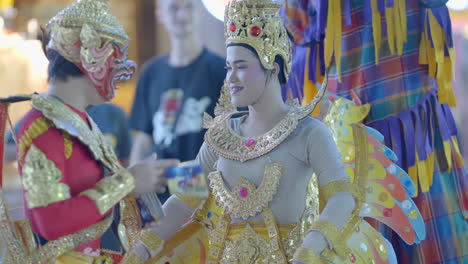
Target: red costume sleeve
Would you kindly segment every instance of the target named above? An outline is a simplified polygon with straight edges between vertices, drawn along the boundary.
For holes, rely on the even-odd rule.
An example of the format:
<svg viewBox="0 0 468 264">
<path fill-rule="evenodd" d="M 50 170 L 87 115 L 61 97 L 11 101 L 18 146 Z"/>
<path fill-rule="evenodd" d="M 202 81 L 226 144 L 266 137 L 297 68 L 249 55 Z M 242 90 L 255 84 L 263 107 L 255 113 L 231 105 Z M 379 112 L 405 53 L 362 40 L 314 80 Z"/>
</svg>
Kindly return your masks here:
<svg viewBox="0 0 468 264">
<path fill-rule="evenodd" d="M 47 158 L 54 163 L 56 167 L 62 173 L 60 183 L 66 184 L 70 189 L 70 198 L 65 200 L 50 203 L 45 206 L 32 208 L 28 208 L 27 196 L 25 194 L 25 206 L 26 214 L 31 221 L 33 226 L 33 230 L 47 240 L 54 240 L 62 236 L 76 232 L 96 223 L 103 219 L 105 216 L 100 214 L 94 201 L 86 196 L 79 196 L 80 193 L 95 186 L 98 181 L 103 178 L 102 169 L 87 150 L 86 147 L 75 139 L 71 140 L 73 149 L 71 156 L 67 158 L 65 154 L 65 144 L 64 133 L 53 127 L 34 138 L 28 137 L 29 135 L 21 136 L 28 133 L 24 128 L 28 129 L 28 124 L 21 124 L 19 146 L 29 143 L 24 141 L 30 140 L 30 144 L 24 154 L 23 158 L 19 157 L 20 171 L 23 176 L 24 172 L 21 166 L 25 166 L 25 158 L 32 145 L 34 146 L 47 156 Z M 37 184 L 42 184 L 40 178 L 40 174 L 45 172 L 37 171 L 38 175 L 33 174 L 33 183 L 37 176 Z M 26 118 L 24 123 L 28 123 L 28 118 Z"/>
</svg>

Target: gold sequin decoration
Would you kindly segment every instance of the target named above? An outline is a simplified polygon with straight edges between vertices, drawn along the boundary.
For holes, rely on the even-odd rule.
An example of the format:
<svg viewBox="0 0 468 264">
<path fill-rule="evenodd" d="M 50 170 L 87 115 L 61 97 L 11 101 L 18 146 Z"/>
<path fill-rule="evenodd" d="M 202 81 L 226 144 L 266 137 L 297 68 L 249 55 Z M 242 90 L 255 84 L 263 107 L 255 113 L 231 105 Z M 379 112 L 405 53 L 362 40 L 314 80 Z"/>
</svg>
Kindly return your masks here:
<svg viewBox="0 0 468 264">
<path fill-rule="evenodd" d="M 25 191 L 25 197 L 28 208 L 33 209 L 31 208 L 43 207 L 55 202 L 62 201 L 71 198 L 69 186 L 60 182 L 62 177 L 62 172 L 56 167 L 54 162 L 48 159 L 46 155 L 38 148 L 34 145 L 31 145 L 26 155 L 24 165 L 22 168 L 22 184 Z"/>
<path fill-rule="evenodd" d="M 128 43 L 129 37 L 123 26 L 112 13 L 107 0 L 80 0 L 70 5 L 61 11 L 48 22 L 47 25 L 50 29 L 54 24 L 63 29 L 77 29 L 81 28 L 86 24 L 90 26 L 99 33 L 101 37 L 105 37 L 109 39 L 117 41 L 121 43 Z"/>
<path fill-rule="evenodd" d="M 30 256 L 25 264 L 45 264 L 54 263 L 56 258 L 64 253 L 77 247 L 77 246 L 85 244 L 95 240 L 103 235 L 105 231 L 109 228 L 112 223 L 113 219 L 112 217 L 107 217 L 107 218 L 87 228 L 72 234 L 61 237 L 59 239 L 47 242 L 47 243 L 37 250 Z"/>
<path fill-rule="evenodd" d="M 118 231 L 119 237 L 124 247 L 127 251 L 135 244 L 139 236 L 142 224 L 138 206 L 135 197 L 132 195 L 128 195 L 126 198 L 120 201 L 120 222 L 118 226 Z"/>
<path fill-rule="evenodd" d="M 219 206 L 224 209 L 226 214 L 246 220 L 248 218 L 256 215 L 266 208 L 276 193 L 279 186 L 279 182 L 282 175 L 282 165 L 278 163 L 270 163 L 265 165 L 264 176 L 262 182 L 258 188 L 249 182 L 243 177 L 231 192 L 225 184 L 221 174 L 221 172 L 213 172 L 208 175 L 213 195 L 215 196 Z M 247 188 L 249 194 L 245 197 L 240 197 L 239 192 L 240 188 Z"/>
<path fill-rule="evenodd" d="M 32 253 L 36 248 L 36 244 L 30 221 L 29 219 L 24 219 L 16 221 L 15 222 L 15 226 L 18 234 L 23 244 L 27 250 L 28 254 Z"/>
<path fill-rule="evenodd" d="M 100 161 L 112 172 L 117 172 L 123 169 L 119 163 L 114 151 L 106 142 L 101 132 L 93 120 L 89 116 L 88 118 L 91 124 L 91 130 L 87 123 L 76 113 L 56 98 L 36 94 L 32 96 L 32 106 L 39 111 L 58 128 L 66 132 L 71 136 L 76 138 L 89 148 L 94 158 Z"/>
<path fill-rule="evenodd" d="M 243 137 L 237 134 L 230 126 L 229 121 L 233 115 L 237 115 L 240 112 L 232 112 L 227 102 L 230 98 L 227 93 L 223 93 L 219 100 L 226 101 L 221 103 L 219 102 L 216 110 L 220 114 L 213 119 L 205 115 L 204 120 L 204 126 L 209 129 L 205 134 L 204 140 L 210 148 L 217 154 L 227 159 L 236 160 L 243 162 L 260 157 L 268 153 L 274 149 L 286 139 L 297 127 L 299 121 L 310 115 L 314 110 L 316 106 L 324 94 L 325 90 L 321 89 L 311 102 L 305 106 L 300 106 L 297 100 L 292 99 L 287 100 L 288 112 L 283 119 L 278 122 L 273 129 L 262 135 L 251 138 Z M 245 144 L 253 140 L 254 144 Z M 246 114 L 244 111 L 240 113 Z"/>
<path fill-rule="evenodd" d="M 153 232 L 150 230 L 143 230 L 141 233 L 140 240 L 146 247 L 152 251 L 154 251 L 158 250 L 160 246 L 165 242 L 160 238 Z"/>
<path fill-rule="evenodd" d="M 132 175 L 120 165 L 112 147 L 107 144 L 102 133 L 92 119 L 88 116 L 91 127 L 76 113 L 56 98 L 39 95 L 32 95 L 32 106 L 39 111 L 58 128 L 81 141 L 85 145 L 86 145 L 96 159 L 102 162 L 110 171 L 112 176 L 104 178 L 98 183 L 94 189 L 87 190 L 81 194 L 89 197 L 94 200 L 100 213 L 104 214 L 124 197 L 134 189 L 134 179 Z"/>
<path fill-rule="evenodd" d="M 272 251 L 271 253 L 271 257 L 275 263 L 280 263 L 287 262 L 280 235 L 273 212 L 270 208 L 265 208 L 262 213 L 263 219 L 265 223 L 268 233 L 270 246 Z"/>
<path fill-rule="evenodd" d="M 26 256 L 27 251 L 27 246 L 23 244 L 21 240 L 17 239 L 17 234 L 16 229 L 11 218 L 8 206 L 2 189 L 0 187 L 0 235 L 1 239 L 0 241 L 0 245 L 7 247 L 6 258 L 5 263 L 24 263 Z"/>
<path fill-rule="evenodd" d="M 233 264 L 242 263 L 247 264 L 266 263 L 264 264 L 273 263 L 279 263 L 283 264 L 285 263 L 284 259 L 282 260 L 275 261 L 273 257 L 274 250 L 271 248 L 271 244 L 264 240 L 261 235 L 257 234 L 251 226 L 247 225 L 243 232 L 237 237 L 235 241 L 226 241 L 225 247 L 223 251 L 220 263 Z"/>
<path fill-rule="evenodd" d="M 234 0 L 229 2 L 225 12 L 225 31 L 226 45 L 238 43 L 248 44 L 256 50 L 262 65 L 269 70 L 274 70 L 275 57 L 278 55 L 282 57 L 284 61 L 284 68 L 285 76 L 288 76 L 290 70 L 292 58 L 291 54 L 291 43 L 281 18 L 277 13 L 282 4 L 275 3 L 270 0 L 248 0 L 238 1 Z"/>
<path fill-rule="evenodd" d="M 101 180 L 97 183 L 95 188 L 84 191 L 79 195 L 84 195 L 95 201 L 97 207 L 100 213 L 104 214 L 128 194 L 132 191 L 135 186 L 135 181 L 132 175 L 126 170 L 122 170 L 121 172 L 111 176 L 105 178 Z"/>
</svg>

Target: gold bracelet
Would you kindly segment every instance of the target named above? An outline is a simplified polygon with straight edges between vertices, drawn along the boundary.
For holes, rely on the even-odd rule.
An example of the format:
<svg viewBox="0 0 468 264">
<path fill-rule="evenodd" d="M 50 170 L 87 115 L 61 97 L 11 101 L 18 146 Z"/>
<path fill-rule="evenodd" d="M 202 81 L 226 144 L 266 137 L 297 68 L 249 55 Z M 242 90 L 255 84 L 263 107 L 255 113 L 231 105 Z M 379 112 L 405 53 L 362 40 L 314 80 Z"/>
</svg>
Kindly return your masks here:
<svg viewBox="0 0 468 264">
<path fill-rule="evenodd" d="M 165 242 L 161 238 L 152 231 L 150 230 L 143 230 L 140 237 L 140 241 L 149 249 L 152 251 L 155 251 L 159 249 L 159 247 Z"/>
<path fill-rule="evenodd" d="M 94 201 L 96 205 L 100 214 L 104 214 L 133 190 L 135 186 L 135 182 L 134 178 L 131 173 L 126 170 L 122 170 L 114 175 L 104 178 L 97 183 L 95 188 L 86 190 L 78 195 L 83 195 L 88 197 Z"/>
<path fill-rule="evenodd" d="M 320 196 L 326 201 L 327 201 L 333 196 L 338 193 L 350 193 L 354 196 L 356 200 L 362 200 L 364 196 L 364 192 L 363 192 L 362 188 L 357 185 L 352 183 L 347 180 L 332 180 L 334 181 L 329 182 L 319 189 Z"/>
<path fill-rule="evenodd" d="M 301 262 L 307 264 L 319 264 L 324 263 L 320 257 L 312 250 L 306 247 L 300 246 L 295 252 L 293 256 L 293 259 Z"/>
<path fill-rule="evenodd" d="M 309 231 L 316 231 L 322 233 L 328 241 L 329 246 L 332 250 L 336 252 L 337 255 L 344 259 L 352 252 L 343 240 L 342 234 L 343 233 L 339 231 L 335 224 L 329 221 L 323 220 L 318 220 Z"/>
<path fill-rule="evenodd" d="M 145 262 L 141 257 L 140 255 L 135 252 L 129 252 L 129 253 L 125 255 L 125 256 L 121 262 L 121 264 L 142 264 Z"/>
</svg>

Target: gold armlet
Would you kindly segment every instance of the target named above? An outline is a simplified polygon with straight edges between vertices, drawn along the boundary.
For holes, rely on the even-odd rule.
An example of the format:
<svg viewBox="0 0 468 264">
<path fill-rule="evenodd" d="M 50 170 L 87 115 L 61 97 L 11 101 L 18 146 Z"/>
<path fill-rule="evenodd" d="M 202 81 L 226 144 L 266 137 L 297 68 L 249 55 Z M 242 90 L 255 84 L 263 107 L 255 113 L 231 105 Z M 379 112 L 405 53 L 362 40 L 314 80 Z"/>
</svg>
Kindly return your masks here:
<svg viewBox="0 0 468 264">
<path fill-rule="evenodd" d="M 208 198 L 204 197 L 199 197 L 186 195 L 178 193 L 175 193 L 173 194 L 183 202 L 193 209 L 196 209 Z"/>
<path fill-rule="evenodd" d="M 319 264 L 324 263 L 320 257 L 312 250 L 306 247 L 300 246 L 295 252 L 293 256 L 293 259 L 301 262 L 307 264 Z"/>
<path fill-rule="evenodd" d="M 153 232 L 151 230 L 145 229 L 146 230 L 142 230 L 139 236 L 139 239 L 143 244 L 146 248 L 147 253 L 151 256 L 151 254 L 158 250 L 164 243 L 164 242 L 165 241 L 160 238 Z M 140 264 L 145 263 L 145 259 L 144 261 L 141 256 L 131 248 L 127 253 L 124 258 L 121 262 L 123 264 Z"/>
<path fill-rule="evenodd" d="M 164 242 L 160 237 L 150 230 L 143 230 L 140 237 L 140 241 L 150 250 L 154 252 L 155 251 L 159 249 L 160 247 Z"/>
<path fill-rule="evenodd" d="M 312 229 L 308 232 L 312 231 L 316 231 L 323 234 L 327 240 L 330 248 L 339 256 L 344 259 L 352 252 L 347 245 L 345 239 L 344 239 L 341 231 L 331 221 L 320 220 L 313 224 Z"/>
<path fill-rule="evenodd" d="M 134 252 L 128 252 L 130 253 L 126 254 L 124 258 L 122 259 L 121 264 L 142 264 L 145 262 L 138 253 Z"/>
<path fill-rule="evenodd" d="M 107 177 L 98 182 L 95 188 L 84 191 L 79 195 L 84 195 L 95 201 L 97 207 L 101 215 L 105 213 L 134 189 L 135 183 L 133 176 L 127 170 L 123 170 L 118 173 L 112 176 Z"/>
<path fill-rule="evenodd" d="M 335 180 L 325 184 L 322 188 L 321 186 L 319 191 L 321 198 L 322 198 L 326 201 L 327 201 L 333 196 L 338 193 L 350 193 L 358 200 L 362 200 L 364 196 L 364 193 L 362 189 L 356 184 L 351 183 L 347 180 Z"/>
</svg>

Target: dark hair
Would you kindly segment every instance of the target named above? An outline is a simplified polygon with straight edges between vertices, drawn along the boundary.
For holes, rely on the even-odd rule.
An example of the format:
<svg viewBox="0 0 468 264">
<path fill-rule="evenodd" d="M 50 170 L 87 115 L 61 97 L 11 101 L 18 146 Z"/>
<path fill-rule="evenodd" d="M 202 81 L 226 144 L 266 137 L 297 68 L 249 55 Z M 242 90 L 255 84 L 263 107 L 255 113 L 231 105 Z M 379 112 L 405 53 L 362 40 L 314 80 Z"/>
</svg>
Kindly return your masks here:
<svg viewBox="0 0 468 264">
<path fill-rule="evenodd" d="M 83 76 L 84 74 L 76 65 L 71 62 L 67 60 L 62 56 L 55 50 L 51 49 L 47 50 L 47 47 L 51 39 L 50 32 L 45 27 L 41 25 L 40 28 L 41 32 L 38 36 L 38 38 L 41 42 L 43 51 L 49 61 L 48 70 L 48 82 L 54 82 L 57 80 L 66 81 L 69 76 L 76 77 Z"/>
<path fill-rule="evenodd" d="M 49 49 L 47 52 L 47 57 L 49 61 L 48 70 L 48 82 L 54 82 L 57 80 L 66 81 L 68 77 L 77 77 L 85 75 L 75 64 L 67 60 L 62 56 L 55 50 Z"/>
<path fill-rule="evenodd" d="M 278 78 L 281 85 L 286 84 L 287 81 L 286 78 L 284 70 L 284 62 L 283 58 L 279 55 L 276 55 L 275 58 L 275 64 L 276 62 L 279 66 L 280 71 L 278 75 Z M 254 54 L 257 59 L 259 59 L 259 56 L 256 50 L 251 46 L 247 44 L 241 43 L 234 43 L 232 44 L 228 44 L 227 47 L 234 46 L 240 46 L 245 48 L 249 50 Z M 262 63 L 261 65 L 264 70 L 266 70 Z"/>
</svg>

